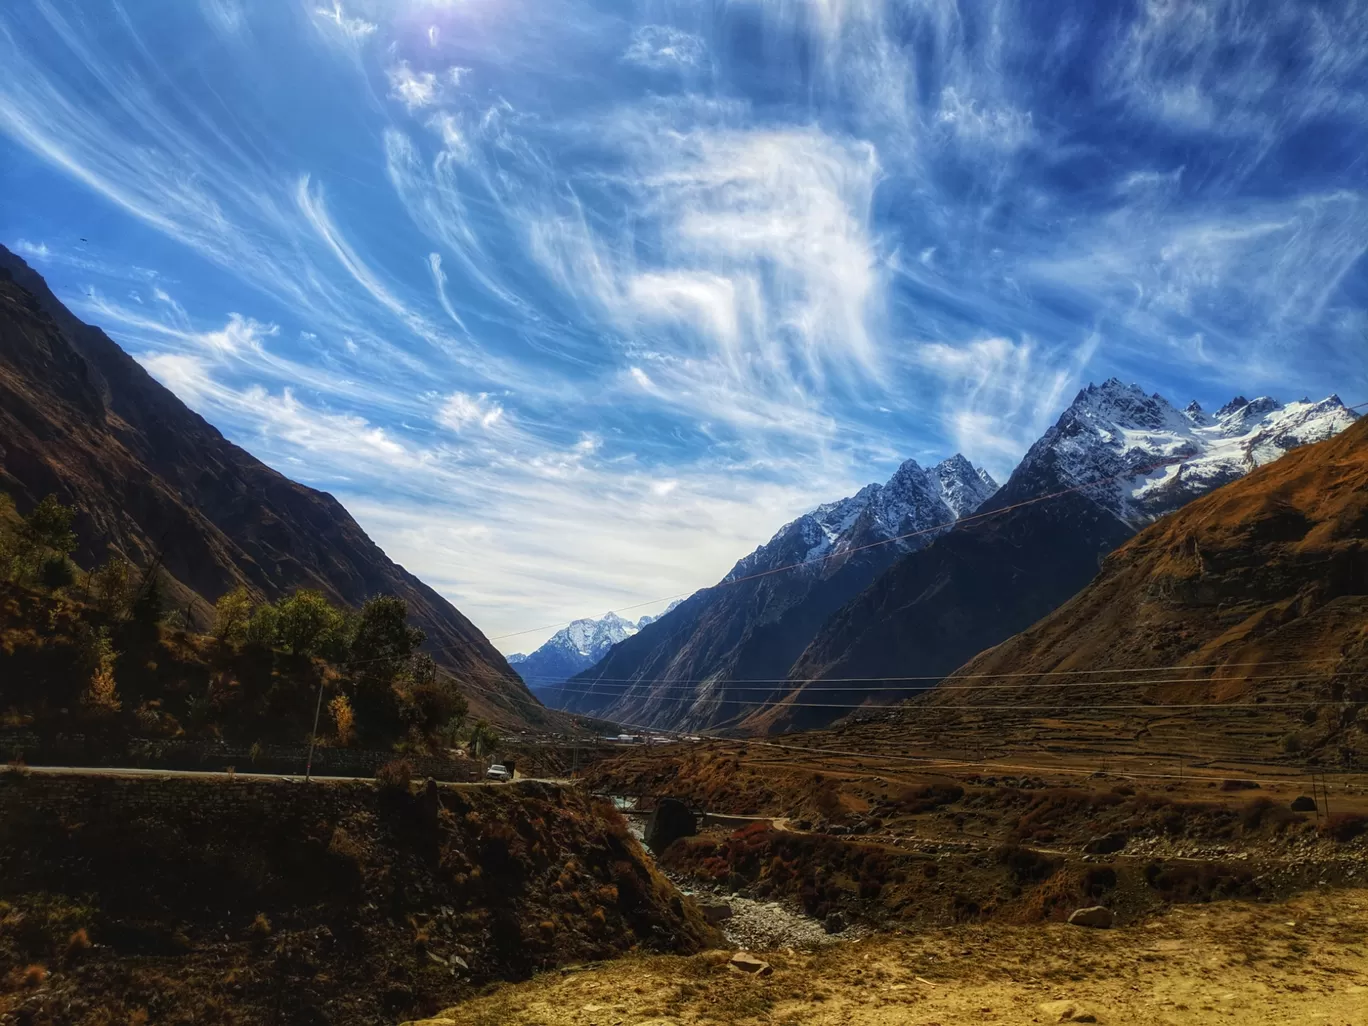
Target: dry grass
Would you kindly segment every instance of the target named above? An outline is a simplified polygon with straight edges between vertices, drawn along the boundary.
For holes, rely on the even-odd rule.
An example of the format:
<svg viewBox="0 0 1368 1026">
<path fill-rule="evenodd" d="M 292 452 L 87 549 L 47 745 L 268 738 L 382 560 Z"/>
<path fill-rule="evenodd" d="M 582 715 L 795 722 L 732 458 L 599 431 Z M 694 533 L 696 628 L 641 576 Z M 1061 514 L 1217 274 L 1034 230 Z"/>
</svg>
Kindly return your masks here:
<svg viewBox="0 0 1368 1026">
<path fill-rule="evenodd" d="M 1368 958 L 1361 931 L 1344 924 L 1368 922 L 1368 891 L 1351 891 L 1271 905 L 1233 903 L 1175 911 L 1134 928 L 1095 932 L 1059 924 L 1028 926 L 967 926 L 906 936 L 889 935 L 810 953 L 764 952 L 776 970 L 768 979 L 749 976 L 727 968 L 727 951 L 692 957 L 633 957 L 575 974 L 548 973 L 522 984 L 506 985 L 442 1012 L 432 1023 L 453 1026 L 684 1026 L 720 1023 L 819 1026 L 952 1026 L 1059 1021 L 1059 1000 L 1109 1026 L 1196 1026 L 1216 1021 L 1239 1026 L 1280 1026 L 1294 1022 L 1358 1023 L 1368 994 Z"/>
</svg>

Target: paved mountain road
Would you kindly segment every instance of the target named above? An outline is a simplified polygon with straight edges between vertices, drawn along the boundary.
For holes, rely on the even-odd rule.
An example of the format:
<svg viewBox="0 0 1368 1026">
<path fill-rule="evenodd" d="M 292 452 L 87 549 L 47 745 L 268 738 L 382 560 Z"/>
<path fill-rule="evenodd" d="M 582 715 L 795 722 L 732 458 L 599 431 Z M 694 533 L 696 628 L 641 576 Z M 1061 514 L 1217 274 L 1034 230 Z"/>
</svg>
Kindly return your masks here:
<svg viewBox="0 0 1368 1026">
<path fill-rule="evenodd" d="M 305 781 L 304 774 L 279 774 L 240 772 L 157 769 L 121 767 L 31 766 L 25 766 L 17 772 L 50 775 L 98 776 L 133 778 L 173 778 L 235 780 L 267 780 L 300 783 Z M 555 778 L 519 778 L 513 781 L 437 782 L 444 787 L 501 787 L 530 782 L 569 786 L 576 782 Z M 327 783 L 374 783 L 374 777 L 349 777 L 313 774 L 310 782 Z"/>
</svg>

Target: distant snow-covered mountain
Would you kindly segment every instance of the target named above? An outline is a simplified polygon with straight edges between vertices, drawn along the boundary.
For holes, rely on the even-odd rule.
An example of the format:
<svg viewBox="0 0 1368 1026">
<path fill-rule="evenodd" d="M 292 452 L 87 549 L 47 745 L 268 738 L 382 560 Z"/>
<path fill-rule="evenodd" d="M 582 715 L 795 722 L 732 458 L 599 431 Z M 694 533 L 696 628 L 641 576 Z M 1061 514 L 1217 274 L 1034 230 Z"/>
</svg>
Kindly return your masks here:
<svg viewBox="0 0 1368 1026">
<path fill-rule="evenodd" d="M 573 621 L 530 654 L 517 653 L 508 657 L 508 661 L 534 692 L 560 683 L 601 660 L 614 645 L 635 634 L 642 628 L 655 621 L 659 617 L 647 615 L 634 622 L 609 612 L 599 619 L 584 618 Z M 673 609 L 677 601 L 664 611 Z"/>
</svg>

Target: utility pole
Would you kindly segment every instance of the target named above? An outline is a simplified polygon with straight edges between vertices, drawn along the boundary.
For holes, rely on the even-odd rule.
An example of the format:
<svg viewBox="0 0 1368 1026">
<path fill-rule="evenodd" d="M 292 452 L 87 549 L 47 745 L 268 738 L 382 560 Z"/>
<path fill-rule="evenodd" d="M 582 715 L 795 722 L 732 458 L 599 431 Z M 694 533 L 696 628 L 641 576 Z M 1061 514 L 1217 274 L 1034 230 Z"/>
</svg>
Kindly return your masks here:
<svg viewBox="0 0 1368 1026">
<path fill-rule="evenodd" d="M 305 782 L 309 783 L 311 779 L 311 768 L 321 711 L 321 703 L 324 684 L 320 679 L 315 714 L 306 764 L 306 773 Z"/>
</svg>

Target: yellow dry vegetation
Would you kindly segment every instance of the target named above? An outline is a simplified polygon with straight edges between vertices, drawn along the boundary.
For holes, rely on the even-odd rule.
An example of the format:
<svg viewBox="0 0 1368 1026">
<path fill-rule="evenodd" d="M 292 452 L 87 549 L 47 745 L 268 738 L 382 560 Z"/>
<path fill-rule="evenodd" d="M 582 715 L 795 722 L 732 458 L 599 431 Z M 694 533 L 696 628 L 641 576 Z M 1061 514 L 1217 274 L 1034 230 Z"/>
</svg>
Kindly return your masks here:
<svg viewBox="0 0 1368 1026">
<path fill-rule="evenodd" d="M 940 1026 L 1088 1022 L 1120 1026 L 1183 1026 L 1216 1023 L 1246 1026 L 1300 1023 L 1352 1026 L 1368 1022 L 1368 889 L 1308 895 L 1285 903 L 1180 906 L 1133 928 L 1093 931 L 1059 924 L 1027 927 L 984 925 L 912 935 L 883 935 L 814 952 L 783 951 L 763 954 L 775 969 L 768 977 L 749 976 L 727 966 L 728 952 L 709 952 L 695 957 L 634 957 L 572 971 L 548 972 L 526 983 L 503 986 L 422 1022 L 421 1026 L 669 1026 L 698 1023 L 763 1023 L 778 1026 Z"/>
</svg>

